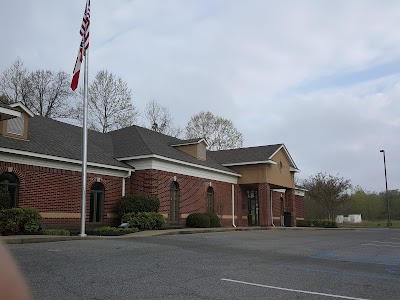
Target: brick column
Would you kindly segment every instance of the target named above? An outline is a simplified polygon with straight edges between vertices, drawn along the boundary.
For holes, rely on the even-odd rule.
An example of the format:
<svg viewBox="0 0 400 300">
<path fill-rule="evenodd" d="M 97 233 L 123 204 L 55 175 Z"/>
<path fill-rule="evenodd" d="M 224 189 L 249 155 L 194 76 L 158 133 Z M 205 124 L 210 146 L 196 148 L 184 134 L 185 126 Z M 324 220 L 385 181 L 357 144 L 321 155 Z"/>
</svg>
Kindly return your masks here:
<svg viewBox="0 0 400 300">
<path fill-rule="evenodd" d="M 295 193 L 294 189 L 286 189 L 285 196 L 285 200 L 286 204 L 285 207 L 286 211 L 291 212 L 292 212 L 292 222 L 293 226 L 296 226 L 296 208 L 295 197 Z"/>
<path fill-rule="evenodd" d="M 260 226 L 271 226 L 271 221 L 270 200 L 271 202 L 270 195 L 270 188 L 269 184 L 263 183 L 265 184 L 259 184 L 258 186 L 259 208 L 259 220 Z"/>
</svg>

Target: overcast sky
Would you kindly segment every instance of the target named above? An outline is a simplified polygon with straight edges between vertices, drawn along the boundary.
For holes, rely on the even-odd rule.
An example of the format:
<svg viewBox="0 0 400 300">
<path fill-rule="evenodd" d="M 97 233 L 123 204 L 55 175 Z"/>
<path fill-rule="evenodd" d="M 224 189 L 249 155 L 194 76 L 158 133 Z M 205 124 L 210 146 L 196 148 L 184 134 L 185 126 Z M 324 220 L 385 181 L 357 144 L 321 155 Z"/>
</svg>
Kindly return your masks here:
<svg viewBox="0 0 400 300">
<path fill-rule="evenodd" d="M 134 104 L 140 112 L 148 101 L 153 99 L 170 109 L 176 125 L 184 126 L 192 115 L 204 109 L 231 120 L 244 135 L 244 146 L 284 143 L 301 171 L 297 176 L 304 178 L 321 171 L 344 177 L 369 191 L 383 191 L 385 187 L 382 149 L 386 150 L 386 157 L 389 189 L 400 189 L 400 1 L 344 1 L 192 0 L 112 0 L 91 0 L 90 54 L 89 75 L 91 79 L 99 70 L 106 69 L 123 78 L 132 90 Z M 2 0 L 0 4 L 0 35 L 2 39 L 0 62 L 0 71 L 7 69 L 18 56 L 29 69 L 41 69 L 62 70 L 72 74 L 80 40 L 79 31 L 84 10 L 85 0 L 56 1 L 52 0 Z"/>
</svg>

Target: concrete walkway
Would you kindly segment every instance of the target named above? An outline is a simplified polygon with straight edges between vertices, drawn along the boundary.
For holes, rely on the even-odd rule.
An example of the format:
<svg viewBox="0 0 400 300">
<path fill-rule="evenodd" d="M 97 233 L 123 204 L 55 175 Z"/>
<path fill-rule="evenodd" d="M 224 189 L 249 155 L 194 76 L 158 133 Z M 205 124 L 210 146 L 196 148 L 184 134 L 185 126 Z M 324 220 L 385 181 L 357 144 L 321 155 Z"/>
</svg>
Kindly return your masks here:
<svg viewBox="0 0 400 300">
<path fill-rule="evenodd" d="M 0 242 L 8 244 L 15 244 L 36 243 L 51 242 L 92 239 L 115 239 L 138 238 L 160 236 L 169 235 L 186 234 L 205 233 L 218 232 L 241 231 L 266 230 L 332 230 L 332 228 L 299 227 L 235 227 L 237 228 L 229 227 L 220 227 L 218 228 L 188 228 L 174 229 L 152 230 L 141 231 L 134 233 L 118 236 L 99 236 L 89 235 L 85 237 L 75 236 L 63 236 L 41 235 L 22 235 L 4 236 L 0 236 Z M 351 230 L 355 228 L 333 228 L 336 230 L 344 229 Z"/>
</svg>

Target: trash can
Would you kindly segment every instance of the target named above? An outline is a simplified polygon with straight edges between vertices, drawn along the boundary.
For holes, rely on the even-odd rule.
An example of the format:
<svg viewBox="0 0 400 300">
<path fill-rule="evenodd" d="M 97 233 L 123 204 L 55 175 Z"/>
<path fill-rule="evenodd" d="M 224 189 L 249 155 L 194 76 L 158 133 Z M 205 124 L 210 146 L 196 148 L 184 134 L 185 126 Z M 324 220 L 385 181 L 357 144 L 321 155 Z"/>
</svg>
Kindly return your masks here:
<svg viewBox="0 0 400 300">
<path fill-rule="evenodd" d="M 293 213 L 291 212 L 284 212 L 284 226 L 287 227 L 293 227 L 292 219 Z"/>
</svg>

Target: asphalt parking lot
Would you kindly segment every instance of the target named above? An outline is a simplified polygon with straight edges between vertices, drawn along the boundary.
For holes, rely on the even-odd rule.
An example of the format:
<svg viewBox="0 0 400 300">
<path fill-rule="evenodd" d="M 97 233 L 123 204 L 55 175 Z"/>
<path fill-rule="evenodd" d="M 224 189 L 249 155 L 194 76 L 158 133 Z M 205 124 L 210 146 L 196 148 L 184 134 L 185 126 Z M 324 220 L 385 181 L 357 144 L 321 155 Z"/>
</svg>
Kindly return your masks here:
<svg viewBox="0 0 400 300">
<path fill-rule="evenodd" d="M 264 230 L 240 232 L 224 232 L 109 240 L 87 240 L 49 243 L 13 245 L 8 246 L 29 282 L 31 288 L 36 299 L 378 299 L 399 299 L 400 273 L 400 229 L 359 229 L 355 230 Z"/>
</svg>

